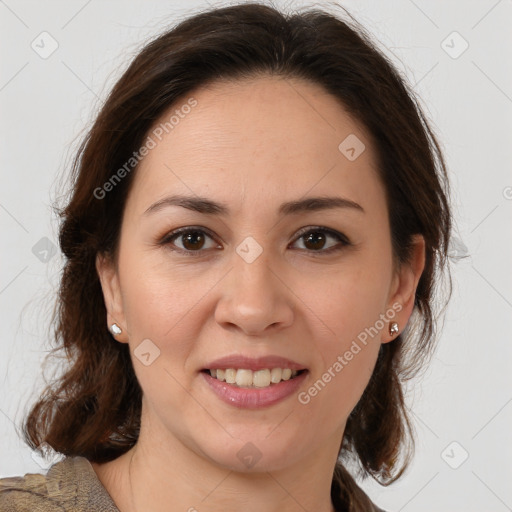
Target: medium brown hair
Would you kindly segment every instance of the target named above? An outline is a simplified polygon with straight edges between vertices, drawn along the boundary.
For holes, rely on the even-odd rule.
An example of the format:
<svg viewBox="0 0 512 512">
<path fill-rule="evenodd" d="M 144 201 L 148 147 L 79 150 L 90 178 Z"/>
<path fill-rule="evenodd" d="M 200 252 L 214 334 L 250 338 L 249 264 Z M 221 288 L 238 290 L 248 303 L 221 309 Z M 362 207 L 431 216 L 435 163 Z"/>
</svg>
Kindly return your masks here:
<svg viewBox="0 0 512 512">
<path fill-rule="evenodd" d="M 404 382 L 424 367 L 434 347 L 435 321 L 434 292 L 446 266 L 451 227 L 447 174 L 440 147 L 410 87 L 360 26 L 319 9 L 286 15 L 271 7 L 252 2 L 198 13 L 149 42 L 139 53 L 115 85 L 75 156 L 71 173 L 73 184 L 69 203 L 59 211 L 62 221 L 59 235 L 60 247 L 66 257 L 54 321 L 55 350 L 64 350 L 70 367 L 47 388 L 26 418 L 23 429 L 26 442 L 34 449 L 44 442 L 65 455 L 79 455 L 97 463 L 115 459 L 137 443 L 140 425 L 142 392 L 133 369 L 128 345 L 115 342 L 106 327 L 106 309 L 95 262 L 97 254 L 116 255 L 124 206 L 137 168 L 128 174 L 101 200 L 93 192 L 104 185 L 143 143 L 154 123 L 179 99 L 214 81 L 248 79 L 263 75 L 304 79 L 324 87 L 367 129 L 375 146 L 379 172 L 386 191 L 394 261 L 401 265 L 409 261 L 413 234 L 422 234 L 426 243 L 426 263 L 416 291 L 414 311 L 406 330 L 390 343 L 382 344 L 375 369 L 360 400 L 348 419 L 333 480 L 341 500 L 350 511 L 364 510 L 364 500 L 345 467 L 352 460 L 358 461 L 361 475 L 370 475 L 386 486 L 400 476 L 411 458 L 414 437 L 404 401 Z"/>
</svg>

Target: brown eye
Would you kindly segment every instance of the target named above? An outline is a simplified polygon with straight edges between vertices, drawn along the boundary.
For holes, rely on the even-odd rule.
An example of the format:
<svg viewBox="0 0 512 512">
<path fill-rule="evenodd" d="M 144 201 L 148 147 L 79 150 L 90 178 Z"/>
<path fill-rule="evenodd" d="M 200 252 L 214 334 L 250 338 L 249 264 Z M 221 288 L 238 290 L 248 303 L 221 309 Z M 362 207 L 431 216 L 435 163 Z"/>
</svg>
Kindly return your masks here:
<svg viewBox="0 0 512 512">
<path fill-rule="evenodd" d="M 197 250 L 202 248 L 205 242 L 205 237 L 201 232 L 195 231 L 196 232 L 191 232 L 181 235 L 182 239 L 182 243 L 185 249 L 190 250 Z"/>
<path fill-rule="evenodd" d="M 203 229 L 195 228 L 181 228 L 165 236 L 160 243 L 162 245 L 171 245 L 171 250 L 177 251 L 190 256 L 201 255 L 207 249 L 215 248 L 220 249 L 219 245 L 215 242 L 214 238 Z M 351 245 L 350 241 L 342 234 L 330 229 L 318 227 L 319 228 L 309 228 L 302 231 L 295 242 L 302 241 L 302 246 L 300 249 L 313 254 L 323 255 L 340 250 L 346 246 Z"/>
<path fill-rule="evenodd" d="M 316 250 L 322 249 L 326 241 L 326 237 L 324 233 L 320 232 L 312 232 L 304 237 L 304 243 L 305 247 L 309 249 Z"/>
<path fill-rule="evenodd" d="M 188 254 L 205 252 L 202 250 L 218 247 L 212 237 L 202 229 L 185 228 L 169 233 L 161 242 L 162 245 L 171 245 L 175 247 L 172 249 Z"/>
<path fill-rule="evenodd" d="M 328 253 L 338 250 L 350 244 L 347 238 L 342 234 L 332 230 L 324 228 L 310 228 L 302 232 L 296 240 L 302 240 L 303 247 L 298 247 L 309 252 L 317 252 L 321 254 Z M 338 243 L 329 242 L 330 239 Z"/>
</svg>

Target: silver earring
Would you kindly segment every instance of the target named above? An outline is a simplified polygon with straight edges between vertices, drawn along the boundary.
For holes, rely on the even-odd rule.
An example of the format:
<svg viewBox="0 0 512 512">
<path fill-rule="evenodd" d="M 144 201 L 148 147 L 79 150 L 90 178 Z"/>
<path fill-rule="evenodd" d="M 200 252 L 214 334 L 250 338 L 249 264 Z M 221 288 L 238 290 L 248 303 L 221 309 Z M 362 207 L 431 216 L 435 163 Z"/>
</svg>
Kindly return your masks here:
<svg viewBox="0 0 512 512">
<path fill-rule="evenodd" d="M 113 335 L 117 335 L 121 334 L 122 330 L 116 323 L 114 323 L 110 326 L 110 330 Z"/>
<path fill-rule="evenodd" d="M 391 322 L 389 326 L 389 333 L 392 337 L 393 336 L 399 332 L 399 327 L 397 323 L 395 322 Z"/>
</svg>

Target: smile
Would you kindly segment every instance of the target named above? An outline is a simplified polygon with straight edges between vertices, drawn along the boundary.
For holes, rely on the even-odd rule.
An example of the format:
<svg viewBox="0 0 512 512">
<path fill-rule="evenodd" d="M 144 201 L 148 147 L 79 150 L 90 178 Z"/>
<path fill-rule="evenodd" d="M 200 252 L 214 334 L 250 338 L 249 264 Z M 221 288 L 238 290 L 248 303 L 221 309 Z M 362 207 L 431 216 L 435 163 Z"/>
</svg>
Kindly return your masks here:
<svg viewBox="0 0 512 512">
<path fill-rule="evenodd" d="M 289 368 L 272 368 L 262 369 L 254 371 L 249 369 L 237 369 L 229 368 L 227 369 L 212 369 L 208 370 L 211 376 L 219 381 L 245 388 L 264 388 L 278 384 L 283 381 L 287 381 L 296 377 L 302 370 L 293 370 Z"/>
<path fill-rule="evenodd" d="M 223 370 L 204 370 L 200 372 L 209 388 L 217 398 L 231 406 L 242 409 L 258 409 L 271 406 L 297 394 L 305 379 L 308 374 L 308 370 L 293 370 L 286 368 L 263 369 L 254 371 L 245 369 L 229 369 Z M 273 371 L 275 381 L 279 376 L 279 382 L 271 382 Z M 217 377 L 219 371 L 223 381 Z M 228 382 L 226 378 L 235 382 Z"/>
</svg>

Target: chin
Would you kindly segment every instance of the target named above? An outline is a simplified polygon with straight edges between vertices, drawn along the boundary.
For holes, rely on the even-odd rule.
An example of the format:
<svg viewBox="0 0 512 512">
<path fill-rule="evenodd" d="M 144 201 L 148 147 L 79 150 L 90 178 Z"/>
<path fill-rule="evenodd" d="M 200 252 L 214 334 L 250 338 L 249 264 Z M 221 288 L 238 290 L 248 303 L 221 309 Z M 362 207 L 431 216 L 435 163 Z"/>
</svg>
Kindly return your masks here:
<svg viewBox="0 0 512 512">
<path fill-rule="evenodd" d="M 261 435 L 243 436 L 237 437 L 235 436 L 223 445 L 217 444 L 214 446 L 202 446 L 201 450 L 204 455 L 217 465 L 225 469 L 241 473 L 257 473 L 281 470 L 292 465 L 298 456 L 296 448 L 297 444 L 291 441 L 288 443 L 283 443 L 281 438 L 277 443 L 275 438 L 274 440 L 264 439 L 267 434 Z"/>
</svg>

